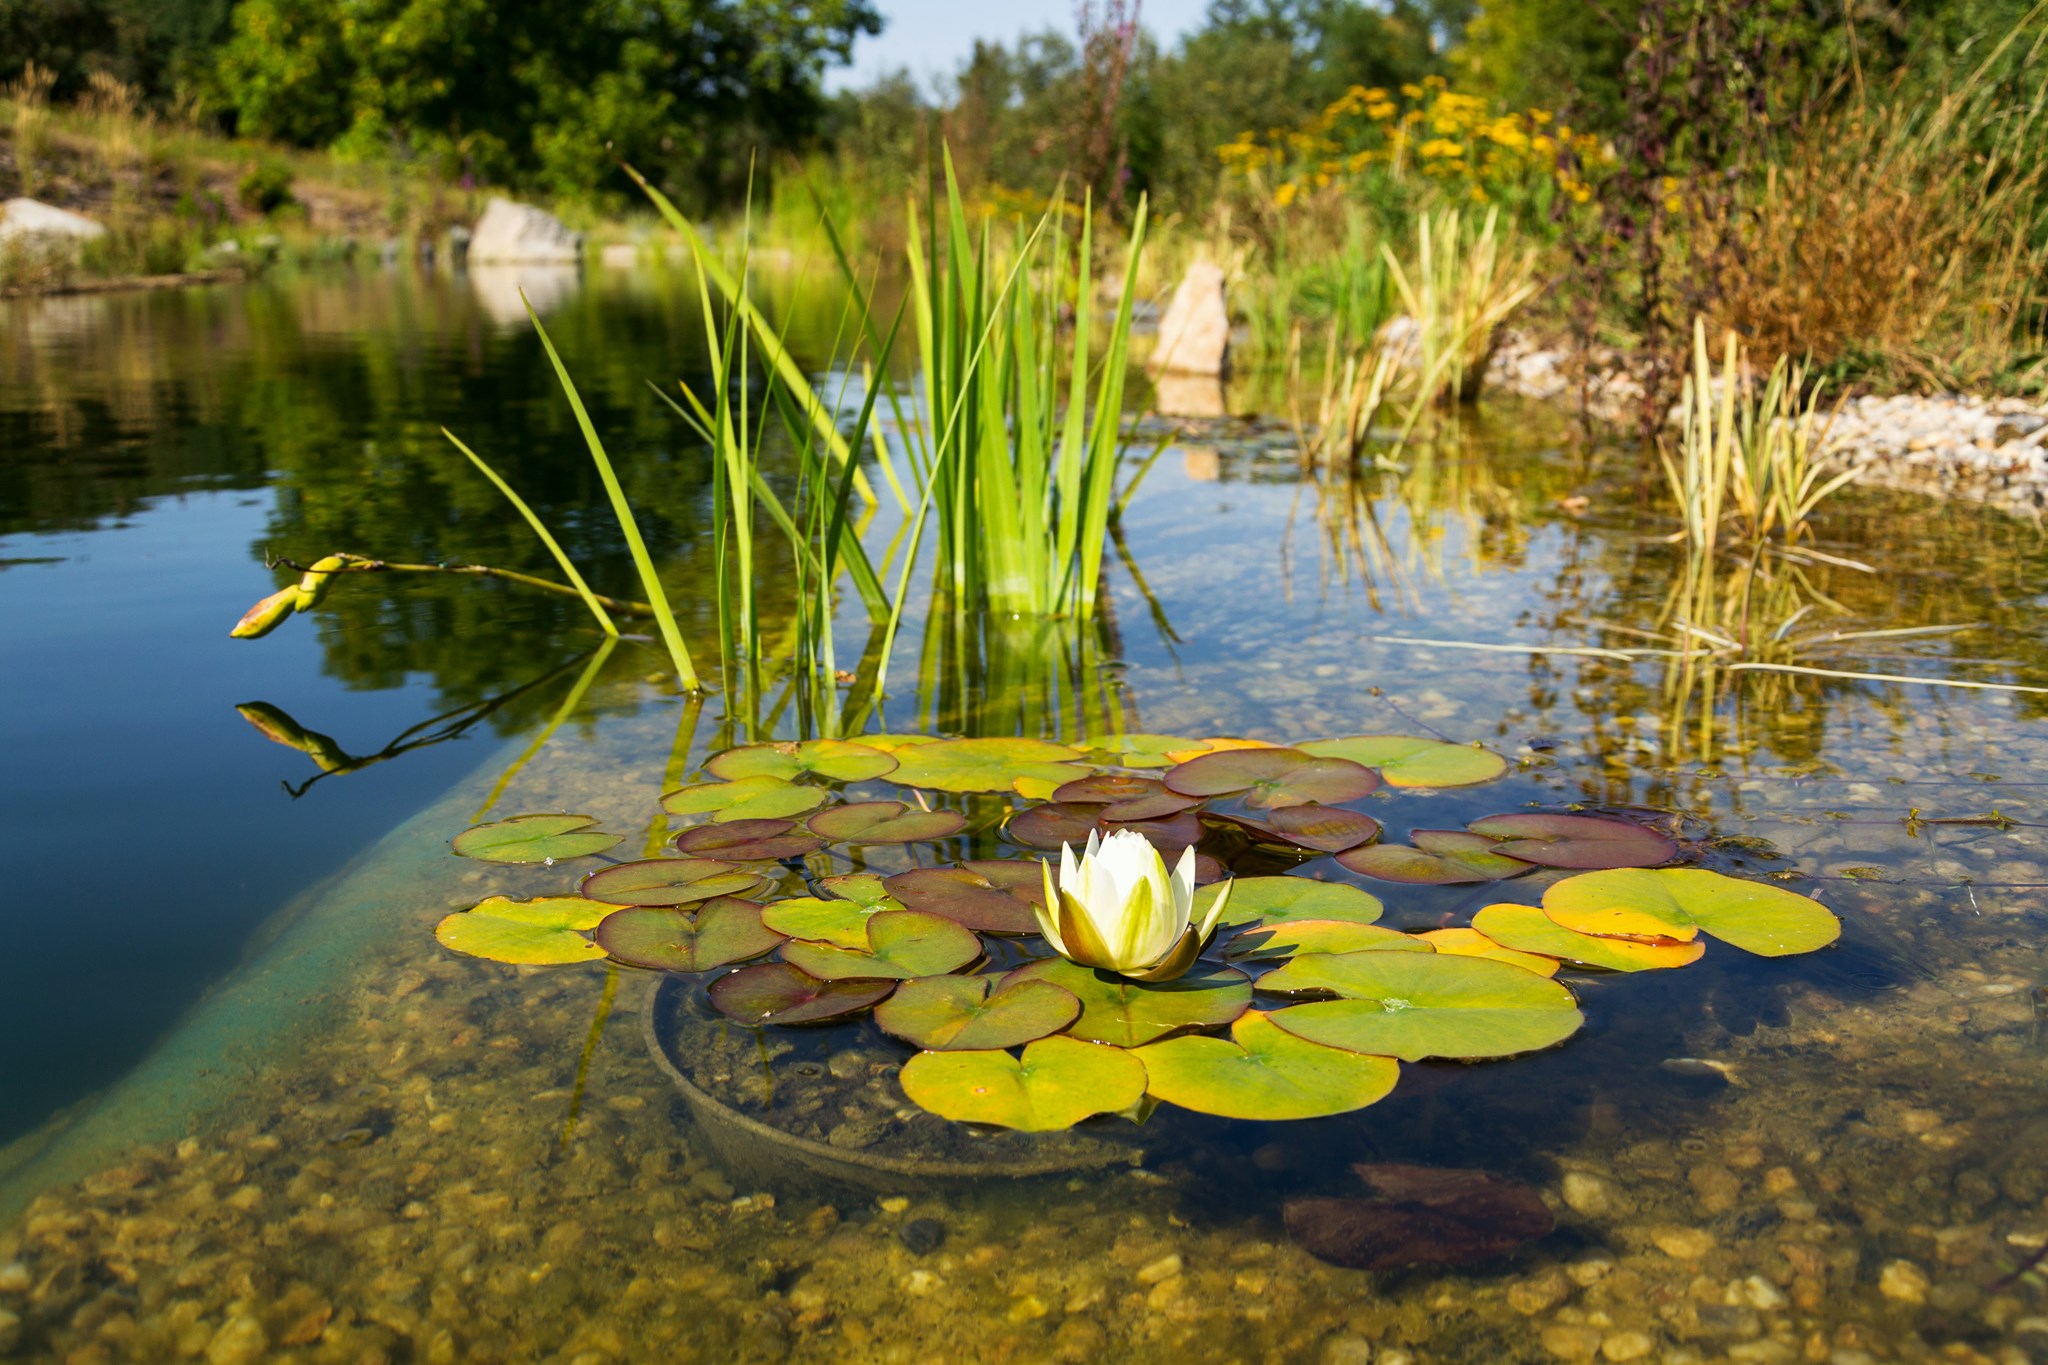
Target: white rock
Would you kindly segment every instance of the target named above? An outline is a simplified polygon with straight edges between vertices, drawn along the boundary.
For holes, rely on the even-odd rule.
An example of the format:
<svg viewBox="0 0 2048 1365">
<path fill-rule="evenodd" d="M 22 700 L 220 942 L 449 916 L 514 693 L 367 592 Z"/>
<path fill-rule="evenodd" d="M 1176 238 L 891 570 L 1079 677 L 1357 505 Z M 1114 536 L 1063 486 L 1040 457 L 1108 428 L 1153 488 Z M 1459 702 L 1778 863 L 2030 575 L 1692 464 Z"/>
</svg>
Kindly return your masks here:
<svg viewBox="0 0 2048 1365">
<path fill-rule="evenodd" d="M 17 197 L 0 204 L 0 246 L 71 247 L 105 236 L 107 229 L 91 218 L 28 198 Z"/>
<path fill-rule="evenodd" d="M 632 243 L 609 243 L 602 247 L 600 254 L 600 262 L 605 268 L 630 270 L 637 266 L 639 254 L 638 247 Z"/>
<path fill-rule="evenodd" d="M 573 264 L 581 260 L 581 235 L 570 231 L 558 218 L 540 208 L 494 197 L 475 226 L 467 252 L 470 262 Z"/>
<path fill-rule="evenodd" d="M 1177 288 L 1160 325 L 1157 344 L 1147 363 L 1149 371 L 1220 376 L 1226 369 L 1230 336 L 1230 325 L 1222 269 L 1209 261 L 1196 261 Z"/>
</svg>

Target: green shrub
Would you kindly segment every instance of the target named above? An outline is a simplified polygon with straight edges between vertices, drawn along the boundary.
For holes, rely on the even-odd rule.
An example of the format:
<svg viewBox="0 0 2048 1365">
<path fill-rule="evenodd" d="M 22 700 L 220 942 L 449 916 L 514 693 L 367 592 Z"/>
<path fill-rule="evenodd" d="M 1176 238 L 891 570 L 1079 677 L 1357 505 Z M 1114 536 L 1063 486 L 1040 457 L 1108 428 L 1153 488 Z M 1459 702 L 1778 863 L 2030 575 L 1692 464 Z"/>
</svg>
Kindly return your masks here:
<svg viewBox="0 0 2048 1365">
<path fill-rule="evenodd" d="M 278 159 L 265 159 L 252 165 L 237 184 L 237 200 L 244 209 L 267 216 L 294 202 L 293 187 L 294 177 L 290 166 Z"/>
</svg>

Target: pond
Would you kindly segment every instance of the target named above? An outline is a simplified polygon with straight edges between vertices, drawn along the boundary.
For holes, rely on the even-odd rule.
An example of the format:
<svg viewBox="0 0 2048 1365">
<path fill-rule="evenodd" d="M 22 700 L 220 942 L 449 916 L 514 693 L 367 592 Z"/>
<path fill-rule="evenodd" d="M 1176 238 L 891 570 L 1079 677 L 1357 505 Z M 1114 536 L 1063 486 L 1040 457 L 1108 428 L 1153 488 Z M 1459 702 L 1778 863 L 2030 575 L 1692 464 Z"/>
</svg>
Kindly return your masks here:
<svg viewBox="0 0 2048 1365">
<path fill-rule="evenodd" d="M 265 553 L 305 561 L 333 551 L 551 572 L 544 552 L 439 432 L 459 434 L 529 498 L 602 591 L 630 592 L 632 568 L 535 337 L 487 279 L 362 270 L 198 290 L 0 304 L 1 805 L 18 870 L 0 998 L 0 1358 L 43 1360 L 620 1360 L 1813 1361 L 2041 1359 L 2048 1348 L 2039 1252 L 2048 1245 L 2048 778 L 2048 697 L 1838 675 L 2048 684 L 2048 548 L 2037 525 L 1969 506 L 1852 490 L 1827 507 L 1813 555 L 1725 590 L 1788 664 L 1833 672 L 1723 674 L 1711 692 L 1656 646 L 1681 558 L 1627 448 L 1579 449 L 1563 412 L 1496 401 L 1389 470 L 1304 472 L 1276 423 L 1186 422 L 1128 507 L 1100 627 L 1057 643 L 993 629 L 969 649 L 907 621 L 878 730 L 1081 738 L 1129 731 L 1273 741 L 1394 733 L 1485 744 L 1509 765 L 1492 786 L 1381 791 L 1367 805 L 1392 840 L 1536 803 L 1666 821 L 1711 866 L 1813 895 L 1843 922 L 1839 944 L 1802 957 L 1756 958 L 1716 943 L 1687 971 L 1565 975 L 1587 1018 L 1565 1045 L 1508 1063 L 1407 1062 L 1389 1098 L 1339 1117 L 1271 1124 L 1168 1113 L 1089 1128 L 1144 1155 L 1058 1175 L 852 1184 L 704 1123 L 646 1043 L 659 974 L 589 965 L 511 968 L 445 951 L 434 924 L 487 895 L 567 891 L 574 867 L 502 867 L 449 856 L 449 839 L 477 820 L 545 810 L 591 813 L 640 857 L 676 831 L 658 800 L 741 734 L 738 717 L 675 693 L 659 649 L 633 640 L 605 652 L 577 601 L 434 574 L 364 576 L 261 643 L 227 639 L 235 614 L 272 586 Z M 706 457 L 646 387 L 702 371 L 702 328 L 681 275 L 595 272 L 537 300 L 614 452 L 691 630 L 710 622 Z M 1290 1203 L 1356 1199 L 1406 1165 L 1476 1171 L 1539 1193 L 1555 1226 L 1470 1265 L 1348 1270 L 1305 1251 Z M 1373 888 L 1400 930 L 1455 925 L 1524 886 L 1376 884 L 1319 860 L 1313 874 Z M 774 1058 L 761 1073 L 797 1084 L 887 1045 L 871 1034 Z M 797 291 L 778 299 L 801 356 L 827 353 L 835 303 Z"/>
</svg>

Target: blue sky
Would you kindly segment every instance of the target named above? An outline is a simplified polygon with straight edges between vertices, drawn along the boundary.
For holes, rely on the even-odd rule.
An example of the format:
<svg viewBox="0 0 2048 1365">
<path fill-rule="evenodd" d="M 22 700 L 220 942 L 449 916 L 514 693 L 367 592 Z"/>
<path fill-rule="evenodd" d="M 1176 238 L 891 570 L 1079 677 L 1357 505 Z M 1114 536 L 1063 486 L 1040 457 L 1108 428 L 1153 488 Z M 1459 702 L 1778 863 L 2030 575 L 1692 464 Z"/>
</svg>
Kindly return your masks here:
<svg viewBox="0 0 2048 1365">
<path fill-rule="evenodd" d="M 1040 31 L 1050 26 L 1070 34 L 1074 31 L 1074 0 L 1007 0 L 1003 3 L 988 3 L 984 0 L 878 0 L 887 27 L 879 37 L 861 39 L 856 48 L 852 67 L 835 70 L 827 78 L 832 89 L 866 84 L 879 74 L 905 66 L 928 88 L 932 76 L 950 74 L 967 58 L 976 38 L 1008 41 L 1023 33 Z M 1142 0 L 1140 23 L 1167 46 L 1200 24 L 1208 0 Z"/>
</svg>

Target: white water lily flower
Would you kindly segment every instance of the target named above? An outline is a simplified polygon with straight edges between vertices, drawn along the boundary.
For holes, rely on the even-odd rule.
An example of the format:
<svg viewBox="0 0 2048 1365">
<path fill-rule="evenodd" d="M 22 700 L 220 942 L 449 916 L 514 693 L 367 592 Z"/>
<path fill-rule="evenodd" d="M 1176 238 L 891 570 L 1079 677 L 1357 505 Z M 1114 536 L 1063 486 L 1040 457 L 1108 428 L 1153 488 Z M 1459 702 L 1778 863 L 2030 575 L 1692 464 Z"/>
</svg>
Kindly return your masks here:
<svg viewBox="0 0 2048 1365">
<path fill-rule="evenodd" d="M 1184 974 L 1199 955 L 1229 898 L 1229 883 L 1224 885 L 1199 924 L 1193 922 L 1195 852 L 1187 848 L 1170 874 L 1162 856 L 1142 833 L 1124 828 L 1104 839 L 1094 831 L 1078 861 L 1070 844 L 1063 844 L 1057 884 L 1050 865 L 1042 860 L 1045 908 L 1036 911 L 1042 933 L 1061 955 L 1081 965 L 1111 971 L 1142 981 L 1166 981 Z"/>
</svg>

